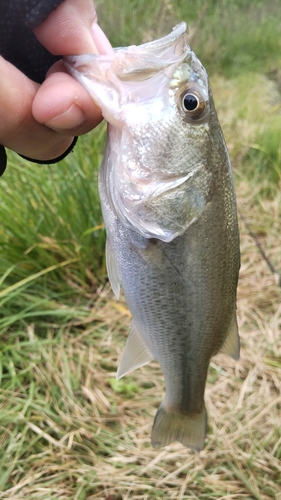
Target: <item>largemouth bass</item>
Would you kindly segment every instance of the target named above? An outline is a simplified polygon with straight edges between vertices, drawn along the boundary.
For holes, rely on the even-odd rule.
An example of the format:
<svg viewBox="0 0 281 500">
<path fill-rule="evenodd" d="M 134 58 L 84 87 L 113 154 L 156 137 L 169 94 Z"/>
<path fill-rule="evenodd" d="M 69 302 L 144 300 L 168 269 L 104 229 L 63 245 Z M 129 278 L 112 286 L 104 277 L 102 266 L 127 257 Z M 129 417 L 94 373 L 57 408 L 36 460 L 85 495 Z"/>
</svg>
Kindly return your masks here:
<svg viewBox="0 0 281 500">
<path fill-rule="evenodd" d="M 152 431 L 152 446 L 159 447 L 177 441 L 190 448 L 200 450 L 204 445 L 207 417 L 204 401 L 204 393 L 210 358 L 219 352 L 227 353 L 235 359 L 239 358 L 239 341 L 236 316 L 236 292 L 239 268 L 239 239 L 234 186 L 229 158 L 215 109 L 206 71 L 188 45 L 185 23 L 179 23 L 167 37 L 141 45 L 116 49 L 112 55 L 104 56 L 88 55 L 66 57 L 66 65 L 72 75 L 85 86 L 101 109 L 108 124 L 108 140 L 99 176 L 99 189 L 107 236 L 106 256 L 109 279 L 118 298 L 121 285 L 133 318 L 131 330 L 117 373 L 118 378 L 154 359 L 160 363 L 166 385 L 166 395 L 156 414 Z"/>
</svg>

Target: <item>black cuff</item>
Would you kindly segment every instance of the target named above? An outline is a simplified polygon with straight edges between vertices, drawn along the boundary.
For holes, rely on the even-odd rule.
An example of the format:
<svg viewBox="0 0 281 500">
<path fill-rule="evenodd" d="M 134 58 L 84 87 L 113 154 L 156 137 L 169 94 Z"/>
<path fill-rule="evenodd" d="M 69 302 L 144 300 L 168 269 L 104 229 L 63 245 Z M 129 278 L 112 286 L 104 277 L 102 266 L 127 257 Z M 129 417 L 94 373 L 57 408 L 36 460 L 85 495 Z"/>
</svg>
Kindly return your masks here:
<svg viewBox="0 0 281 500">
<path fill-rule="evenodd" d="M 48 160 L 39 160 L 27 157 L 23 155 L 18 155 L 20 156 L 24 159 L 30 161 L 34 163 L 43 164 L 53 164 L 58 162 L 64 159 L 73 149 L 77 142 L 78 138 L 79 137 L 74 137 L 74 139 L 70 146 L 68 148 L 63 154 L 58 157 L 54 159 Z"/>
<path fill-rule="evenodd" d="M 58 162 L 64 159 L 73 149 L 77 142 L 78 138 L 79 137 L 75 137 L 73 141 L 69 147 L 63 154 L 56 158 L 51 160 L 38 160 L 21 155 L 18 156 L 20 156 L 26 160 L 30 161 L 34 163 L 43 164 L 53 164 Z M 7 161 L 7 157 L 6 152 L 4 146 L 0 145 L 0 176 L 2 176 L 6 169 Z"/>
<path fill-rule="evenodd" d="M 1 144 L 0 146 L 0 177 L 5 171 L 7 162 L 7 158 L 6 154 L 5 149 Z"/>
</svg>

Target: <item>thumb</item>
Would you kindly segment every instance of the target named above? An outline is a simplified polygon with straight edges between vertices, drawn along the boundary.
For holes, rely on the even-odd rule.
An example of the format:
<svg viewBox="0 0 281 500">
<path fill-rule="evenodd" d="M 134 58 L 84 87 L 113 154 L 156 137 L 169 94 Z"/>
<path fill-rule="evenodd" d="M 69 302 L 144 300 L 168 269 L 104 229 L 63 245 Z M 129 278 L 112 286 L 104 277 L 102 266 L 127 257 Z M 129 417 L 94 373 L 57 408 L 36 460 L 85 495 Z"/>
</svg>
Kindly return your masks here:
<svg viewBox="0 0 281 500">
<path fill-rule="evenodd" d="M 62 55 L 62 56 L 75 54 L 76 55 L 86 53 L 98 53 L 98 51 L 92 37 L 91 30 L 93 23 L 97 21 L 97 15 L 92 0 L 65 0 L 55 9 L 41 25 L 34 30 L 34 34 L 42 45 L 50 52 L 55 55 Z"/>
<path fill-rule="evenodd" d="M 60 135 L 42 124 L 39 124 L 32 115 L 32 104 L 38 90 L 39 85 L 29 79 L 9 62 L 0 57 L 0 72 L 1 76 L 0 89 L 0 108 L 1 112 L 0 131 L 0 144 L 13 150 L 22 155 L 41 160 L 48 160 L 60 156 L 71 144 L 73 138 Z"/>
</svg>

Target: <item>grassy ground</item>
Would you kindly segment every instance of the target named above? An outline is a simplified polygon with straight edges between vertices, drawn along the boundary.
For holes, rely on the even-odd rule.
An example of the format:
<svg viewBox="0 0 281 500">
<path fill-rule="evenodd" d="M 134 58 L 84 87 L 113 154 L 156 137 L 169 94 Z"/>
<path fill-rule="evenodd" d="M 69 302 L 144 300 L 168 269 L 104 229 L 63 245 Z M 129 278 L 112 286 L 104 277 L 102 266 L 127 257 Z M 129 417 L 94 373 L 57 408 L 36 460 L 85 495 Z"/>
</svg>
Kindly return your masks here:
<svg viewBox="0 0 281 500">
<path fill-rule="evenodd" d="M 205 449 L 197 455 L 175 443 L 158 452 L 150 447 L 150 433 L 154 415 L 164 393 L 163 377 L 157 363 L 153 363 L 116 382 L 115 373 L 127 334 L 130 317 L 124 301 L 116 302 L 106 282 L 104 259 L 104 232 L 98 200 L 96 177 L 104 146 L 105 126 L 81 139 L 74 153 L 58 165 L 46 167 L 32 165 L 11 154 L 8 169 L 0 184 L 1 213 L 0 286 L 0 499 L 33 500 L 222 499 L 281 499 L 281 290 L 249 233 L 249 228 L 259 239 L 277 271 L 281 272 L 280 227 L 281 213 L 281 113 L 280 32 L 280 2 L 223 2 L 149 1 L 124 1 L 117 11 L 113 0 L 97 1 L 101 23 L 110 35 L 114 45 L 134 43 L 160 35 L 181 19 L 189 20 L 193 46 L 210 73 L 214 96 L 234 167 L 239 210 L 247 219 L 247 224 L 240 218 L 242 262 L 238 295 L 238 316 L 242 345 L 240 362 L 235 362 L 222 355 L 212 359 L 205 396 L 209 417 L 209 429 Z"/>
</svg>

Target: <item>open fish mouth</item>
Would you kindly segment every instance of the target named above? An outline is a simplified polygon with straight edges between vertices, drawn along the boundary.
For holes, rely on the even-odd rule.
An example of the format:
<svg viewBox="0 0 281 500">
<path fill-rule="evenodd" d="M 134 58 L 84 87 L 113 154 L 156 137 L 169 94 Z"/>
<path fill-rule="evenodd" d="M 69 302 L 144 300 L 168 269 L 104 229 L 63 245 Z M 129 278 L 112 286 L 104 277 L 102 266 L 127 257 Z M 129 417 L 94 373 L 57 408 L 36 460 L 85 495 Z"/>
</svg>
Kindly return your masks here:
<svg viewBox="0 0 281 500">
<path fill-rule="evenodd" d="M 92 54 L 65 56 L 64 63 L 69 72 L 84 85 L 95 100 L 100 106 L 104 115 L 108 122 L 112 124 L 113 112 L 122 121 L 118 108 L 126 102 L 139 102 L 155 96 L 155 85 L 151 86 L 144 83 L 155 77 L 160 81 L 159 74 L 166 75 L 164 84 L 168 84 L 174 70 L 186 56 L 189 49 L 186 33 L 187 25 L 183 22 L 176 26 L 170 34 L 158 40 L 149 42 L 138 46 L 133 45 L 128 47 L 116 48 L 113 54 L 105 55 Z M 104 94 L 96 87 L 106 83 L 108 107 L 104 101 Z M 163 81 L 158 90 L 159 94 L 163 85 Z M 118 102 L 114 99 L 118 93 Z M 109 95 L 109 88 L 113 93 Z"/>
</svg>

